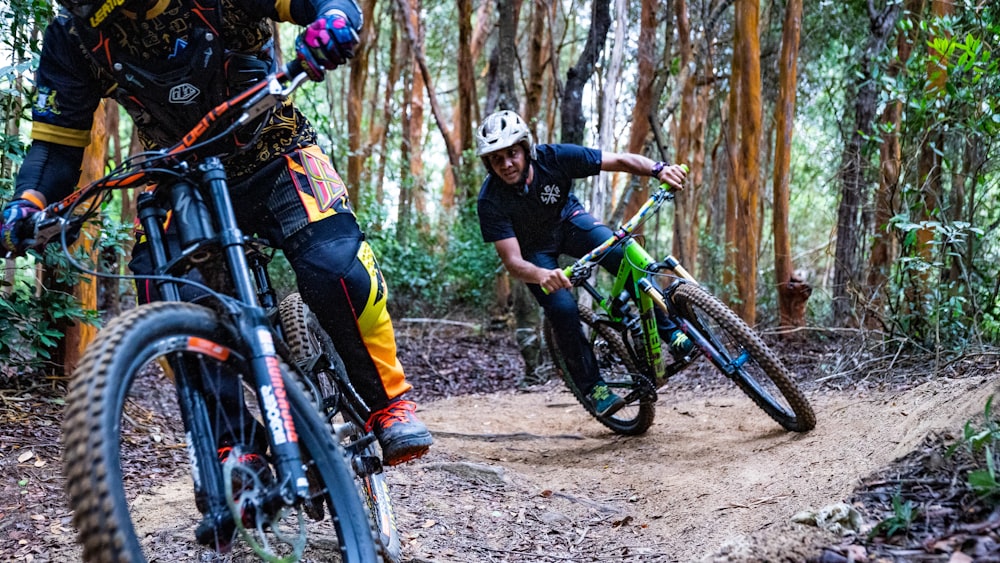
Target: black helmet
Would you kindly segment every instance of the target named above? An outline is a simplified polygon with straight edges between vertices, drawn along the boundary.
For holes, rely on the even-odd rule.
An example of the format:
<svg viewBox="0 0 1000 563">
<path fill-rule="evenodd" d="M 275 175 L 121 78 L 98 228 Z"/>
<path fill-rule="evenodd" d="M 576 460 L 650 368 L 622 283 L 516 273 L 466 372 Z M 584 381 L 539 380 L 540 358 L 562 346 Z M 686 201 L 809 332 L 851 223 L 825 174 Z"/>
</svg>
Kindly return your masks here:
<svg viewBox="0 0 1000 563">
<path fill-rule="evenodd" d="M 136 12 L 149 0 L 58 0 L 58 2 L 81 21 L 91 28 L 98 28 L 111 19 L 111 16 L 117 15 L 126 10 Z"/>
</svg>

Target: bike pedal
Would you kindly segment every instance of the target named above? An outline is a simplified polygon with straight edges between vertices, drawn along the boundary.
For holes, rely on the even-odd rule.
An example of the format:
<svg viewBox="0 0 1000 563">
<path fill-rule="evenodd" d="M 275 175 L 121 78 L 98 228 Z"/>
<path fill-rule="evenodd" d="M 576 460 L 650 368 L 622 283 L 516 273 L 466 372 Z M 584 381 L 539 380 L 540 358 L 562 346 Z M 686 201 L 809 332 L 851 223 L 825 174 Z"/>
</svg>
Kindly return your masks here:
<svg viewBox="0 0 1000 563">
<path fill-rule="evenodd" d="M 364 476 L 380 473 L 383 469 L 383 465 L 381 459 L 376 456 L 361 455 L 353 457 L 353 463 L 355 472 L 359 475 Z"/>
</svg>

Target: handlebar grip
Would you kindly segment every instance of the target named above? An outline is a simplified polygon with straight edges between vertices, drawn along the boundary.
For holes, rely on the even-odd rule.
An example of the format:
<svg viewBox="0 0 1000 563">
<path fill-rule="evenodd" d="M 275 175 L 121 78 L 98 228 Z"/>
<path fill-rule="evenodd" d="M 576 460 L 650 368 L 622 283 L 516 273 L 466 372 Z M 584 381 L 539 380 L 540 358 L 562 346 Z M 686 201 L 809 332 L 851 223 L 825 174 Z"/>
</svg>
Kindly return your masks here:
<svg viewBox="0 0 1000 563">
<path fill-rule="evenodd" d="M 292 79 L 301 74 L 305 71 L 302 65 L 302 61 L 297 58 L 293 58 L 285 64 L 284 72 L 289 79 Z"/>
</svg>

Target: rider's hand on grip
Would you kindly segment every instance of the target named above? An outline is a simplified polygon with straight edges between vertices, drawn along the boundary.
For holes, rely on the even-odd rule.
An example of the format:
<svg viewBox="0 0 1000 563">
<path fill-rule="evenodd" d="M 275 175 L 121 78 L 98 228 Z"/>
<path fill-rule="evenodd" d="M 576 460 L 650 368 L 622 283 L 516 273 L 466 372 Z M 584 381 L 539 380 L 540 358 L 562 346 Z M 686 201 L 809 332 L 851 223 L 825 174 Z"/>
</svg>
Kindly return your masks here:
<svg viewBox="0 0 1000 563">
<path fill-rule="evenodd" d="M 4 252 L 14 256 L 22 256 L 30 246 L 33 232 L 33 225 L 31 217 L 42 210 L 34 203 L 25 199 L 16 199 L 5 206 L 2 213 L 2 223 L 0 223 L 0 246 Z"/>
<path fill-rule="evenodd" d="M 687 164 L 677 164 L 671 165 L 661 162 L 657 162 L 652 171 L 654 178 L 662 184 L 669 186 L 672 190 L 684 190 L 684 182 L 689 171 Z"/>
<path fill-rule="evenodd" d="M 354 56 L 354 50 L 359 40 L 357 32 L 345 13 L 337 8 L 327 12 L 310 24 L 296 40 L 296 54 L 309 78 L 315 81 L 322 81 L 324 70 L 331 70 L 345 63 Z"/>
</svg>

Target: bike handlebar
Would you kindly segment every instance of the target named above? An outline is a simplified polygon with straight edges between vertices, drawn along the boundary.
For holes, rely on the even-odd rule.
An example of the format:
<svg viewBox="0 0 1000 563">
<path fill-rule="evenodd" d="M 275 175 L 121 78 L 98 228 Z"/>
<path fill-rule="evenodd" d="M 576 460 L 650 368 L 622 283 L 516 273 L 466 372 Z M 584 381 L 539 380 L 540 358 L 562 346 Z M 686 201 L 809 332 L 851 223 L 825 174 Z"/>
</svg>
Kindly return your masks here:
<svg viewBox="0 0 1000 563">
<path fill-rule="evenodd" d="M 624 223 L 615 231 L 613 235 L 572 264 L 563 269 L 564 274 L 569 278 L 573 273 L 574 269 L 581 269 L 586 268 L 588 263 L 596 262 L 614 246 L 632 234 L 651 214 L 656 212 L 663 203 L 674 198 L 673 189 L 668 184 L 663 183 L 628 221 Z M 690 170 L 686 164 L 679 164 L 686 173 Z"/>
<path fill-rule="evenodd" d="M 308 77 L 298 59 L 292 59 L 280 69 L 245 91 L 213 108 L 173 146 L 150 153 L 146 153 L 148 157 L 140 162 L 126 162 L 121 167 L 81 188 L 30 217 L 32 236 L 28 239 L 28 248 L 39 249 L 50 243 L 54 238 L 65 230 L 75 239 L 76 233 L 82 225 L 87 214 L 74 215 L 73 211 L 79 203 L 95 196 L 103 191 L 135 187 L 150 182 L 150 172 L 167 164 L 176 164 L 186 152 L 192 152 L 198 145 L 212 140 L 206 136 L 222 118 L 237 112 L 241 112 L 225 130 L 217 134 L 215 138 L 221 137 L 251 121 L 281 103 L 291 95 Z"/>
</svg>

